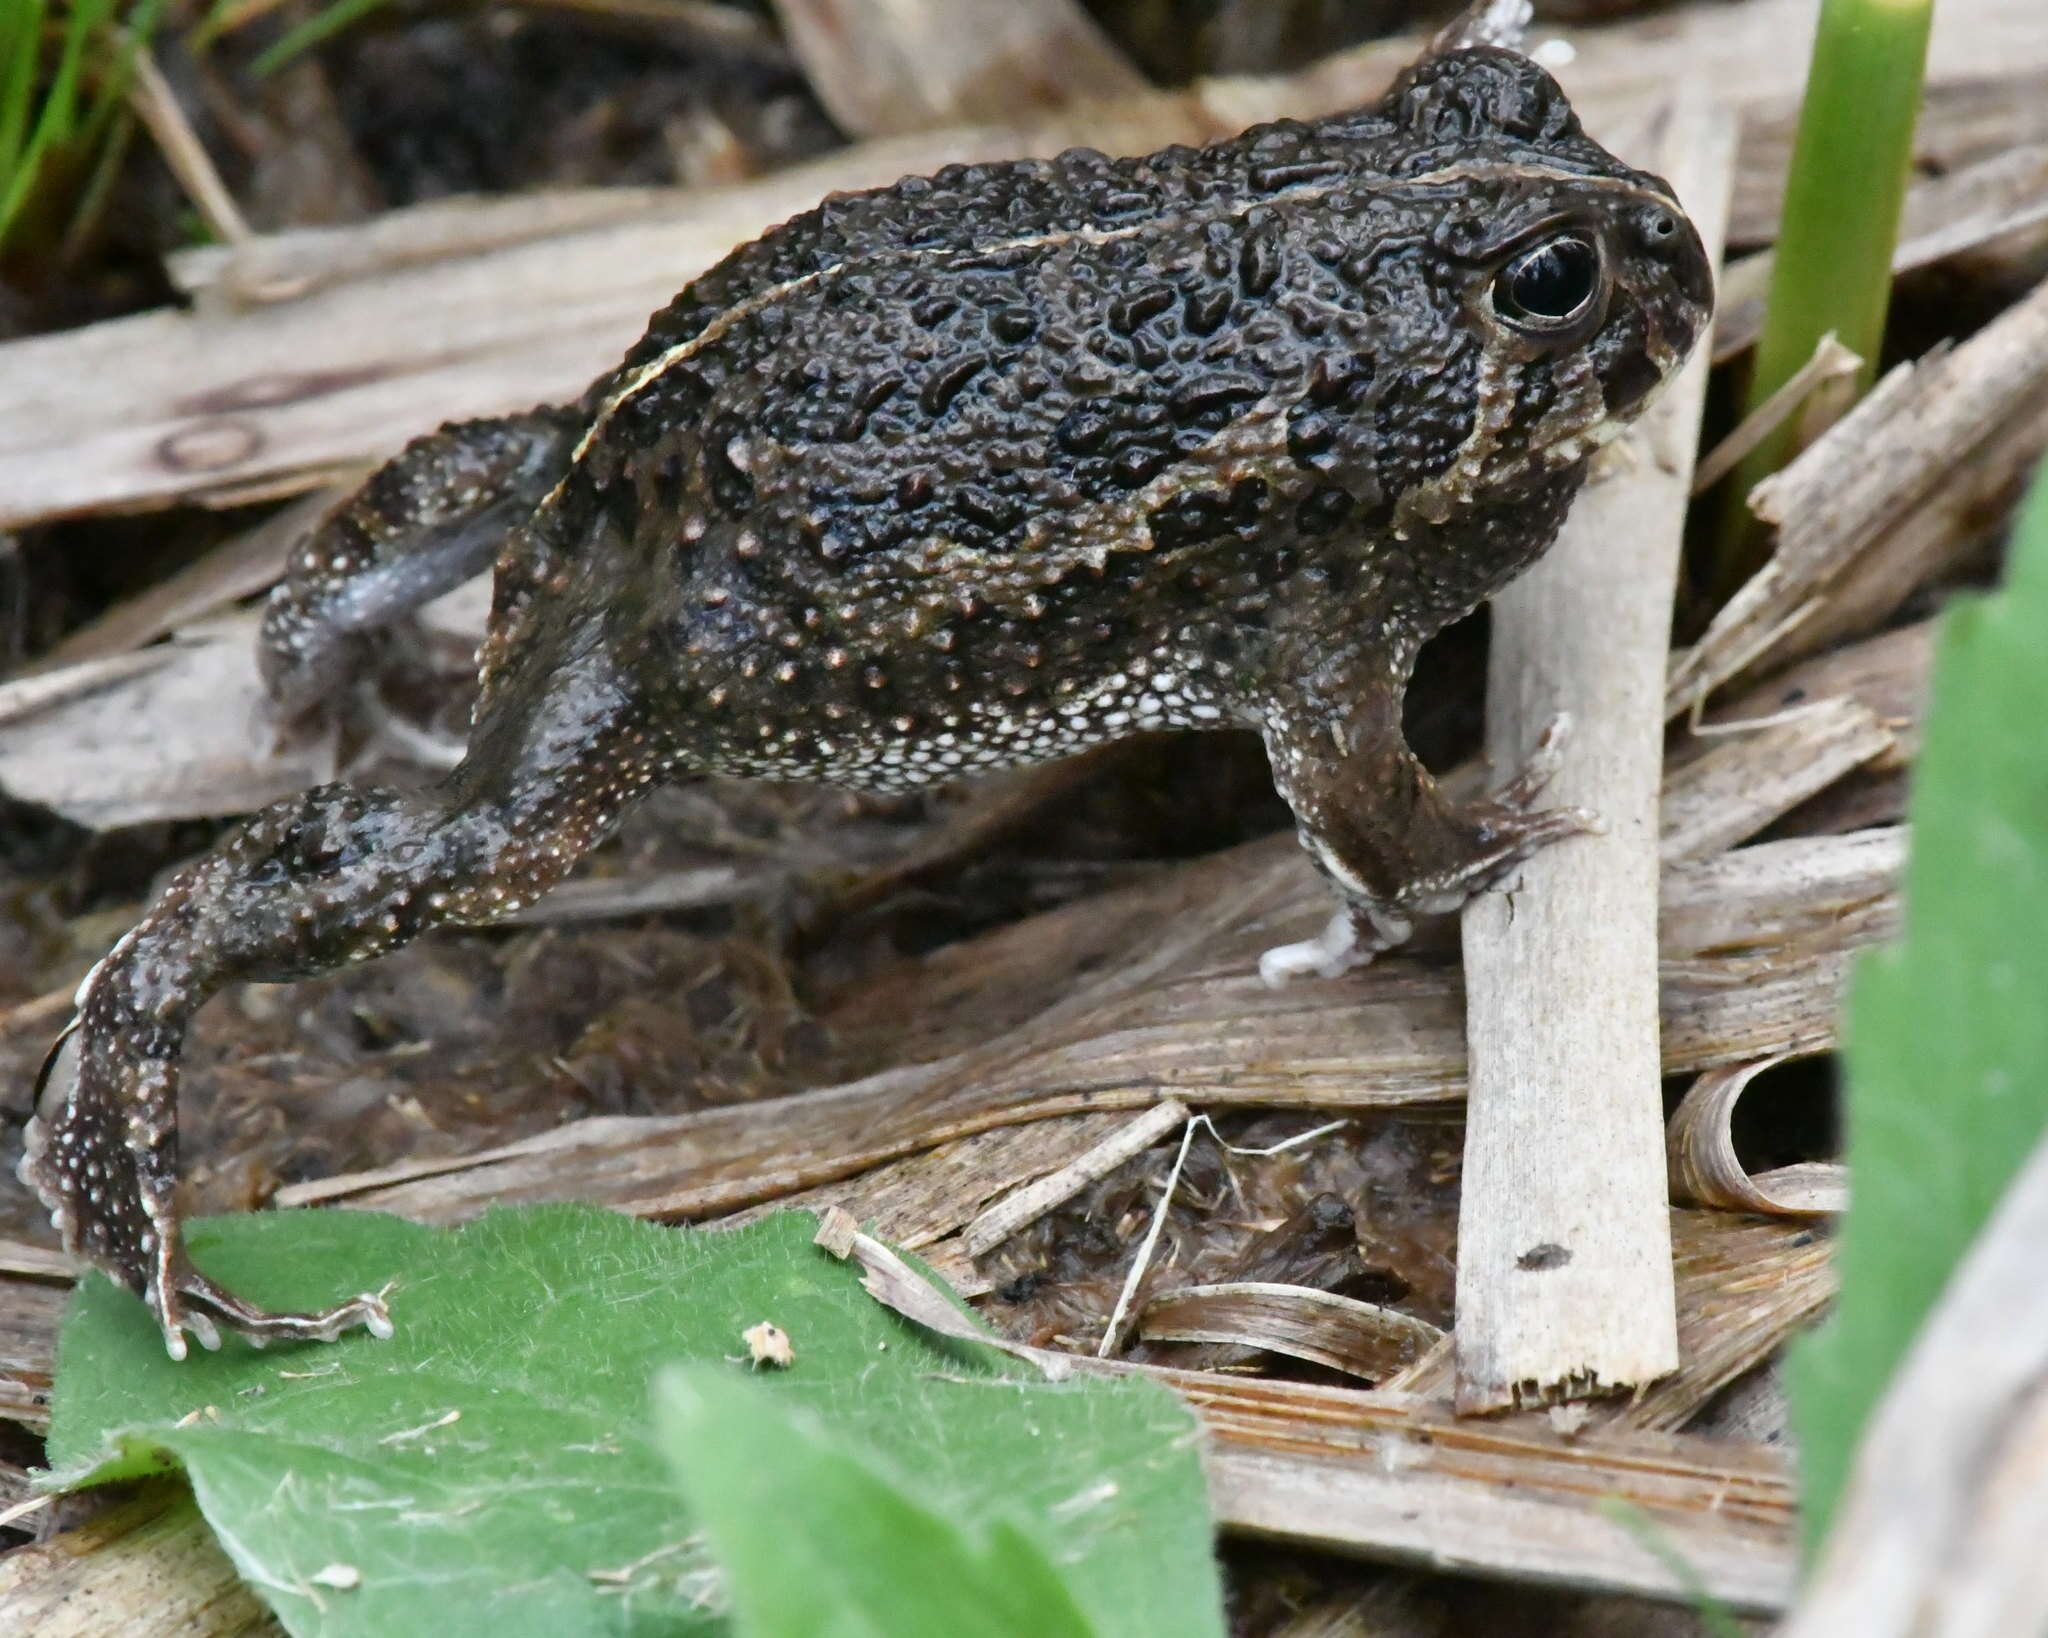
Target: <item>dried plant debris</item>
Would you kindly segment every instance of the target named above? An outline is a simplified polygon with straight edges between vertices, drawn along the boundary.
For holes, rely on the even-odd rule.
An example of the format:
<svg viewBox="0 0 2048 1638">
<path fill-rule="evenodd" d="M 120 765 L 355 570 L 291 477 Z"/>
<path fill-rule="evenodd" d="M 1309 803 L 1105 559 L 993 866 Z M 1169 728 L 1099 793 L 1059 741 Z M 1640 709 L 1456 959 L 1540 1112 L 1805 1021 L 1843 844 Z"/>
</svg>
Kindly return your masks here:
<svg viewBox="0 0 2048 1638">
<path fill-rule="evenodd" d="M 1847 1203 L 1848 1182 L 1845 1168 L 1834 1162 L 1801 1162 L 1752 1175 L 1737 1156 L 1733 1128 L 1736 1104 L 1757 1074 L 1772 1065 L 1770 1060 L 1706 1072 L 1688 1090 L 1666 1132 L 1673 1197 L 1732 1210 L 1783 1216 L 1829 1215 L 1839 1213 Z"/>
<path fill-rule="evenodd" d="M 1222 1122 L 1229 1145 L 1203 1137 L 1191 1147 L 1168 1209 L 1167 1224 L 1136 1298 L 1141 1315 L 1174 1292 L 1222 1286 L 1290 1286 L 1399 1312 L 1431 1331 L 1449 1321 L 1459 1128 L 1440 1117 L 1355 1119 L 1341 1132 L 1278 1154 L 1252 1154 L 1323 1124 L 1307 1117 L 1276 1115 Z M 980 1266 L 993 1287 L 986 1310 L 1008 1335 L 1042 1345 L 1095 1346 L 1107 1324 L 1179 1147 L 1177 1134 L 992 1251 Z M 1142 1321 L 1137 1340 L 1124 1357 L 1187 1365 L 1245 1362 L 1256 1350 L 1246 1339 L 1181 1345 L 1148 1335 Z M 1397 1345 L 1377 1351 L 1374 1370 L 1353 1373 L 1375 1380 L 1409 1362 Z"/>
<path fill-rule="evenodd" d="M 1249 1281 L 1177 1288 L 1154 1297 L 1138 1316 L 1137 1333 L 1144 1341 L 1222 1344 L 1289 1356 L 1372 1382 L 1382 1381 L 1414 1363 L 1448 1334 L 1395 1309 L 1304 1286 Z"/>
</svg>

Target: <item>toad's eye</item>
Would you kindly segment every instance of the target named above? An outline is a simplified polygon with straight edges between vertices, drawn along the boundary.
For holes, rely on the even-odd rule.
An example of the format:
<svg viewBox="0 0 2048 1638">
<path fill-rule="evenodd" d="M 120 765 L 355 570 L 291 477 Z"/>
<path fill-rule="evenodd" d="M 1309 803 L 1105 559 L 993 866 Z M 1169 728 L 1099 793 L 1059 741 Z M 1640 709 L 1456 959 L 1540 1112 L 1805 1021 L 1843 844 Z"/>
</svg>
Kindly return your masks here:
<svg viewBox="0 0 2048 1638">
<path fill-rule="evenodd" d="M 1494 311 L 1508 323 L 1524 331 L 1551 333 L 1581 317 L 1593 301 L 1600 282 L 1600 256 L 1593 242 L 1577 234 L 1559 234 L 1519 254 L 1500 271 L 1491 289 Z"/>
</svg>

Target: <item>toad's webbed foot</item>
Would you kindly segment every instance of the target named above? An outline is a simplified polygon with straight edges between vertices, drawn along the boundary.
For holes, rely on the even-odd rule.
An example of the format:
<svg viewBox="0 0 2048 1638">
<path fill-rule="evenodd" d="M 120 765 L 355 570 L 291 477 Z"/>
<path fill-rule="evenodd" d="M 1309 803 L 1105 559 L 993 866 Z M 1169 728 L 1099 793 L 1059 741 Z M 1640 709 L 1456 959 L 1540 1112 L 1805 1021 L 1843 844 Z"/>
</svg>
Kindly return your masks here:
<svg viewBox="0 0 2048 1638">
<path fill-rule="evenodd" d="M 1408 939 L 1416 916 L 1454 911 L 1530 855 L 1553 842 L 1602 829 L 1600 818 L 1581 808 L 1532 809 L 1556 769 L 1569 722 L 1561 717 L 1547 728 L 1529 762 L 1491 799 L 1462 806 L 1453 803 L 1411 753 L 1399 728 L 1399 692 L 1382 682 L 1365 685 L 1334 731 L 1299 708 L 1275 711 L 1267 733 L 1277 781 L 1296 814 L 1302 843 L 1337 890 L 1340 904 L 1318 937 L 1268 950 L 1260 960 L 1260 976 L 1274 987 L 1301 976 L 1337 977 Z"/>
<path fill-rule="evenodd" d="M 381 630 L 492 565 L 507 534 L 553 488 L 567 469 L 582 413 L 567 407 L 550 407 L 499 419 L 453 424 L 415 440 L 371 477 L 339 510 L 297 545 L 265 612 L 258 652 L 264 679 L 281 717 L 288 723 L 316 712 L 348 687 L 363 667 Z"/>
</svg>

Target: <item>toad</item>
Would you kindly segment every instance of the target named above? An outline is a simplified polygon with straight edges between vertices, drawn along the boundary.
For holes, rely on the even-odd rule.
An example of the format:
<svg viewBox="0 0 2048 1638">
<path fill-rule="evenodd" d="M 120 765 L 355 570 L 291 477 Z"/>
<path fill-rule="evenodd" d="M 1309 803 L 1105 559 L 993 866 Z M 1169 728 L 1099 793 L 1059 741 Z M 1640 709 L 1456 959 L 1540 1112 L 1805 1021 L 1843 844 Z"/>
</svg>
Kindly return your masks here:
<svg viewBox="0 0 2048 1638">
<path fill-rule="evenodd" d="M 1625 427 L 1690 352 L 1712 305 L 1708 258 L 1668 187 L 1595 145 L 1548 74 L 1515 52 L 1460 43 L 1425 56 L 1371 109 L 1125 160 L 1077 149 L 1052 159 L 962 166 L 825 202 L 728 255 L 659 313 L 622 363 L 573 404 L 445 428 L 406 447 L 298 552 L 265 622 L 267 676 L 288 712 L 341 687 L 378 624 L 491 564 L 496 586 L 465 760 L 431 789 L 321 787 L 261 811 L 183 871 L 80 987 L 75 1021 L 48 1064 L 23 1168 L 74 1252 L 146 1298 L 174 1356 L 229 1329 L 258 1340 L 390 1330 L 383 1298 L 364 1294 L 318 1313 L 266 1313 L 201 1274 L 186 1258 L 175 1208 L 177 1064 L 188 1019 L 226 982 L 286 980 L 373 958 L 441 924 L 485 925 L 544 894 L 654 785 L 711 774 L 811 780 L 888 793 L 1063 755 L 1139 730 L 1253 726 L 1337 906 L 1322 936 L 1266 954 L 1266 978 L 1343 973 L 1543 846 L 1587 827 L 1587 814 L 1535 808 L 1541 763 L 1488 802 L 1450 802 L 1403 741 L 1402 695 L 1419 646 L 1533 561 L 1551 542 L 1597 448 Z"/>
</svg>

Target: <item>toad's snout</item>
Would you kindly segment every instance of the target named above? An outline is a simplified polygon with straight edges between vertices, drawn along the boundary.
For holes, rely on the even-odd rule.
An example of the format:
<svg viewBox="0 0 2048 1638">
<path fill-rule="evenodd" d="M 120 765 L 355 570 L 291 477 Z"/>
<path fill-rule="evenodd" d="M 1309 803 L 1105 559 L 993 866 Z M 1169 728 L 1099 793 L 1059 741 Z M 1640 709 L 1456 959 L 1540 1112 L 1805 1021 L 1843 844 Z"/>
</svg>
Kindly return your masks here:
<svg viewBox="0 0 2048 1638">
<path fill-rule="evenodd" d="M 1702 336 L 1713 312 L 1714 288 L 1711 263 L 1697 230 L 1669 194 L 1646 192 L 1641 203 L 1623 218 L 1619 280 L 1643 314 L 1645 351 L 1660 382 L 1681 365 Z"/>
</svg>

